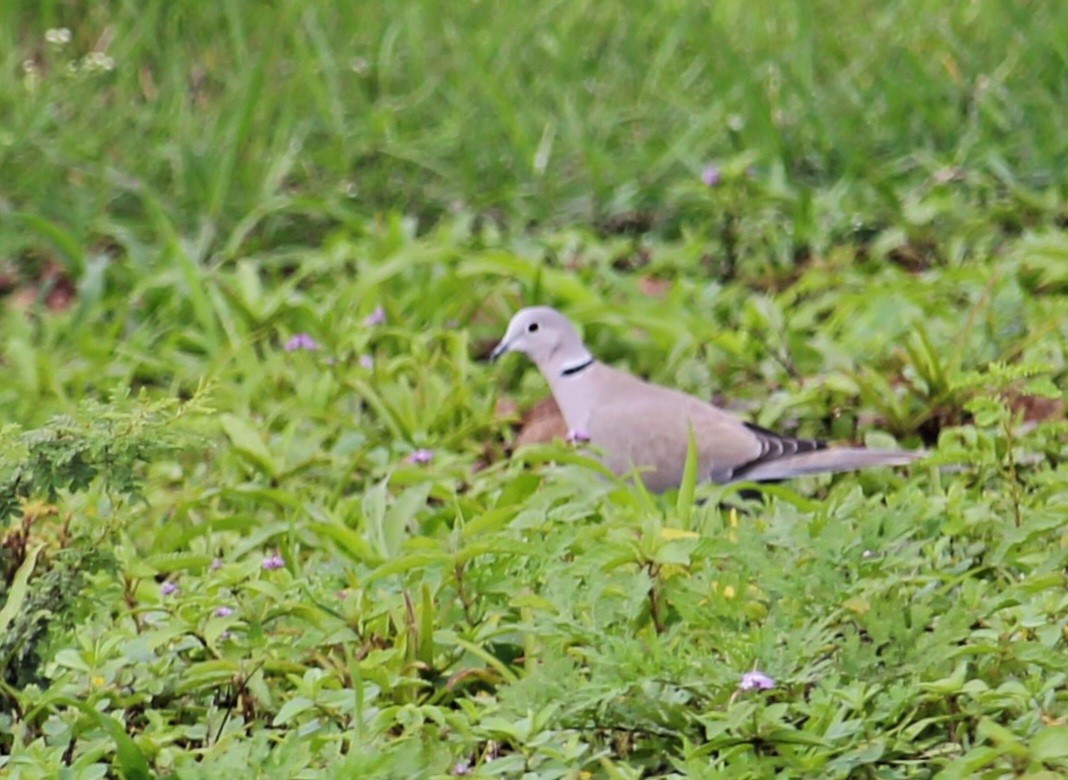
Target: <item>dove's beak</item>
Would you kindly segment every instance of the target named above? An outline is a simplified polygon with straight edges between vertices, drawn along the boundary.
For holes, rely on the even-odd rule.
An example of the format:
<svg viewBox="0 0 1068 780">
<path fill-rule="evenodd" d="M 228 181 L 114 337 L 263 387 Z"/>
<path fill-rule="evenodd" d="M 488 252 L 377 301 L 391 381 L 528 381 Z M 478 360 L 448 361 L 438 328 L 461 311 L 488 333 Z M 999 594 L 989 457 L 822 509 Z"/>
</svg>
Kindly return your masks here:
<svg viewBox="0 0 1068 780">
<path fill-rule="evenodd" d="M 489 357 L 490 362 L 495 362 L 504 354 L 509 351 L 509 344 L 503 339 L 492 351 Z"/>
</svg>

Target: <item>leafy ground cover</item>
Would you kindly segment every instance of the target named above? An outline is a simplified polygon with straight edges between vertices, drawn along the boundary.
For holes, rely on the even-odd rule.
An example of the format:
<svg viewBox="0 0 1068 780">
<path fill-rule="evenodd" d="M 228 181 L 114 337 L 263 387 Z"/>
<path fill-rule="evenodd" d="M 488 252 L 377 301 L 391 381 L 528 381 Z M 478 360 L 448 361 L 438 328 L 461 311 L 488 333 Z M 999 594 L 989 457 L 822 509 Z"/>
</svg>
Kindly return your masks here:
<svg viewBox="0 0 1068 780">
<path fill-rule="evenodd" d="M 1068 291 L 1064 153 L 1068 6 L 980 3 L 657 5 L 339 4 L 278 4 L 12 3 L 0 6 L 0 289 L 0 407 L 5 425 L 0 443 L 0 772 L 15 777 L 315 777 L 1058 777 L 1068 769 L 1068 475 L 1063 464 Z M 515 308 L 536 301 L 566 308 L 604 360 L 730 406 L 760 424 L 800 434 L 931 449 L 924 465 L 771 485 L 759 501 L 713 485 L 656 497 L 601 475 L 586 453 L 556 441 L 510 451 L 522 412 L 546 394 L 541 378 L 518 360 L 491 367 L 481 361 Z"/>
</svg>

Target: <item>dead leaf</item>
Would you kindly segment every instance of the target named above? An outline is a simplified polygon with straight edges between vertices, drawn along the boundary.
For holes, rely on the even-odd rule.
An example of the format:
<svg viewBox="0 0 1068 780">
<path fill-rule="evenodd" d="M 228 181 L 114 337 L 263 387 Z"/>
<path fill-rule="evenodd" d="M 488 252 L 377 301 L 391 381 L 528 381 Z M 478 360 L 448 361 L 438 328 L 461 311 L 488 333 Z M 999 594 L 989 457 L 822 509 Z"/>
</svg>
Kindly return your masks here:
<svg viewBox="0 0 1068 780">
<path fill-rule="evenodd" d="M 1063 418 L 1065 413 L 1065 405 L 1063 399 L 1024 394 L 1013 391 L 1007 391 L 1004 396 L 1006 403 L 1016 412 L 1022 412 L 1025 423 L 1036 423 Z"/>
<path fill-rule="evenodd" d="M 647 296 L 655 298 L 662 298 L 666 296 L 670 290 L 672 286 L 671 280 L 663 279 L 647 276 L 643 276 L 638 281 L 638 287 L 640 292 Z"/>
<path fill-rule="evenodd" d="M 565 439 L 567 434 L 567 426 L 554 399 L 550 396 L 538 402 L 524 415 L 516 441 L 517 447 L 529 444 L 542 443 L 547 443 L 555 439 Z"/>
<path fill-rule="evenodd" d="M 497 401 L 494 412 L 494 418 L 498 420 L 507 419 L 512 419 L 518 416 L 518 406 L 515 401 L 508 397 L 500 397 Z"/>
</svg>

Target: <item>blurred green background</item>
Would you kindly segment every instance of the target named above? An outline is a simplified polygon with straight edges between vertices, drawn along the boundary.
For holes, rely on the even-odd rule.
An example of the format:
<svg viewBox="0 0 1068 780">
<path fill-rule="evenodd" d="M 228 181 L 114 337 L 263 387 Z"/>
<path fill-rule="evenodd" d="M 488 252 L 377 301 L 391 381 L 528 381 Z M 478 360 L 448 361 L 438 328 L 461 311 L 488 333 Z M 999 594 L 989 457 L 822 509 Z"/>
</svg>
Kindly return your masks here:
<svg viewBox="0 0 1068 780">
<path fill-rule="evenodd" d="M 642 777 L 1047 778 L 1068 772 L 1068 620 L 1064 390 L 1068 372 L 1068 3 L 999 0 L 854 2 L 429 2 L 17 0 L 0 4 L 0 594 L 0 775 L 24 778 L 395 777 L 637 778 Z M 594 477 L 588 459 L 559 443 L 514 449 L 546 384 L 521 360 L 481 364 L 512 312 L 530 302 L 556 305 L 575 318 L 599 357 L 791 434 L 931 450 L 925 465 L 771 485 L 762 501 L 743 500 L 732 487 L 699 486 L 700 505 Z M 756 669 L 776 680 L 767 692 L 740 685 Z"/>
<path fill-rule="evenodd" d="M 646 212 L 663 230 L 676 230 L 687 211 L 679 183 L 697 178 L 705 165 L 744 157 L 789 195 L 797 188 L 836 199 L 829 226 L 840 237 L 860 228 L 880 228 L 901 216 L 909 195 L 946 178 L 984 202 L 1003 201 L 1007 229 L 1046 218 L 1048 193 L 1062 193 L 1066 184 L 1067 10 L 1063 4 L 981 0 L 974 2 L 811 2 L 761 3 L 664 2 L 651 9 L 619 3 L 557 2 L 525 7 L 490 2 L 318 3 L 314 2 L 7 2 L 0 12 L 3 135 L 0 139 L 0 190 L 8 216 L 46 220 L 75 246 L 125 230 L 158 238 L 161 219 L 183 234 L 211 231 L 213 250 L 259 250 L 294 241 L 314 242 L 336 224 L 394 209 L 427 221 L 458 211 L 491 215 L 511 226 L 590 224 L 630 211 Z M 2 232 L 0 252 L 15 253 L 60 240 L 39 226 L 37 237 Z M 49 44 L 44 32 L 68 28 L 70 43 Z M 802 205 L 783 206 L 796 217 Z"/>
</svg>

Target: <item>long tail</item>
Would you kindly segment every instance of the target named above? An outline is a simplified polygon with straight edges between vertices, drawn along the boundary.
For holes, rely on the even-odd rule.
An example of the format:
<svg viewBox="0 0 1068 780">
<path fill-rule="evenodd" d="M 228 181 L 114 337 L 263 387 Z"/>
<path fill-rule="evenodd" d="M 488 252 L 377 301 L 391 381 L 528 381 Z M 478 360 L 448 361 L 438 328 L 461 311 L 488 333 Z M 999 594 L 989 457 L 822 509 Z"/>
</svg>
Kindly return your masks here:
<svg viewBox="0 0 1068 780">
<path fill-rule="evenodd" d="M 829 448 L 794 454 L 761 463 L 739 474 L 739 479 L 756 481 L 782 479 L 812 474 L 850 471 L 871 466 L 894 466 L 907 465 L 925 456 L 926 452 L 869 449 L 861 448 Z"/>
</svg>

